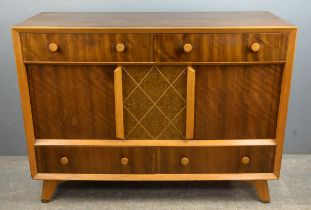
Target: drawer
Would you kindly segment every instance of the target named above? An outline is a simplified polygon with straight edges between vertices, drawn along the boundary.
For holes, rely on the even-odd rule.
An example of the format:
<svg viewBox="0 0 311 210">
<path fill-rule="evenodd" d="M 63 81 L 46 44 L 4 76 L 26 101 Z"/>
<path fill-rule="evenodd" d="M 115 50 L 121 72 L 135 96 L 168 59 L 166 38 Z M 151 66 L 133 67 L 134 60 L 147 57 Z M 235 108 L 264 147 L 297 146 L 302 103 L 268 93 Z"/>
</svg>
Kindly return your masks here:
<svg viewBox="0 0 311 210">
<path fill-rule="evenodd" d="M 56 61 L 79 62 L 143 62 L 152 61 L 152 35 L 148 34 L 59 34 L 21 33 L 21 42 L 24 61 Z"/>
<path fill-rule="evenodd" d="M 146 174 L 153 173 L 155 165 L 153 147 L 90 147 L 68 146 L 36 146 L 35 150 L 38 173 L 75 173 L 94 174 L 98 173 L 103 174 L 140 174 L 138 173 Z"/>
<path fill-rule="evenodd" d="M 175 174 L 202 173 L 269 173 L 273 172 L 274 164 L 275 146 L 228 146 L 226 147 L 164 147 L 160 148 L 160 153 L 159 173 Z"/>
<path fill-rule="evenodd" d="M 232 34 L 159 34 L 155 35 L 154 48 L 154 53 L 155 61 L 160 62 L 237 62 L 272 61 L 285 61 L 286 55 L 288 37 L 288 33 L 234 33 Z"/>
</svg>

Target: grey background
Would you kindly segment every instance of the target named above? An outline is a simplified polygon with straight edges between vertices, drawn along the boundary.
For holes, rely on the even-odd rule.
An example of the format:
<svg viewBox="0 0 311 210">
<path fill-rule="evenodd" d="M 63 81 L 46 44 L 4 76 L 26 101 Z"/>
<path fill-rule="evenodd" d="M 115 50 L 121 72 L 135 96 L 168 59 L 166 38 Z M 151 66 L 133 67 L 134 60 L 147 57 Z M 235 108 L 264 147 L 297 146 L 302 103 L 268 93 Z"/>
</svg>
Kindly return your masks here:
<svg viewBox="0 0 311 210">
<path fill-rule="evenodd" d="M 263 10 L 270 11 L 279 16 L 298 26 L 299 28 L 295 62 L 287 124 L 285 151 L 287 153 L 311 153 L 311 114 L 310 110 L 311 106 L 311 70 L 308 62 L 311 62 L 311 54 L 310 50 L 311 42 L 311 0 L 235 0 L 214 0 L 210 1 L 206 0 L 139 0 L 82 0 L 66 1 L 55 0 L 51 1 L 41 0 L 22 0 L 24 1 L 12 0 L 8 1 L 0 0 L 0 91 L 0 155 L 26 155 L 26 149 L 19 96 L 17 79 L 11 40 L 10 27 L 11 26 L 31 16 L 43 11 L 117 11 L 139 12 L 158 11 L 250 11 Z"/>
</svg>

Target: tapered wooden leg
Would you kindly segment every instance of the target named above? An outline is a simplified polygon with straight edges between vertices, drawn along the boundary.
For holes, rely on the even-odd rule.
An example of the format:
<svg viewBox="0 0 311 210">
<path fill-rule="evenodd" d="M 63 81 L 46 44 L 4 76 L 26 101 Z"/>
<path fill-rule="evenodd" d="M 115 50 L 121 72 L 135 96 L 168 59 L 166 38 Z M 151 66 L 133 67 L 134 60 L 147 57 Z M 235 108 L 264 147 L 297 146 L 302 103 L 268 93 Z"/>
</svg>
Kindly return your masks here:
<svg viewBox="0 0 311 210">
<path fill-rule="evenodd" d="M 51 200 L 56 189 L 59 183 L 59 181 L 51 180 L 44 180 L 43 183 L 42 189 L 41 202 L 45 203 L 50 201 Z"/>
<path fill-rule="evenodd" d="M 270 198 L 268 185 L 268 181 L 266 180 L 256 180 L 252 182 L 257 192 L 258 197 L 260 201 L 264 203 L 268 203 L 270 202 Z"/>
</svg>

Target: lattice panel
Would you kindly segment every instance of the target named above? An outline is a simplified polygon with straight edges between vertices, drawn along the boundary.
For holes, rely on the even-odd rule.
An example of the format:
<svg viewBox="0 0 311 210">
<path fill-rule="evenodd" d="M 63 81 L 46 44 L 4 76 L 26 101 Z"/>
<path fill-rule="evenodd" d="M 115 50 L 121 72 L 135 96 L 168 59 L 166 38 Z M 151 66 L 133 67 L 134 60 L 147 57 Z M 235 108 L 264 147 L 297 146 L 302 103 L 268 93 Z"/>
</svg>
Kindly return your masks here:
<svg viewBox="0 0 311 210">
<path fill-rule="evenodd" d="M 126 66 L 122 67 L 123 72 L 122 76 L 123 84 L 123 98 L 124 120 L 124 127 L 125 139 L 185 139 L 186 111 L 186 72 L 187 68 L 184 66 L 145 66 Z"/>
</svg>

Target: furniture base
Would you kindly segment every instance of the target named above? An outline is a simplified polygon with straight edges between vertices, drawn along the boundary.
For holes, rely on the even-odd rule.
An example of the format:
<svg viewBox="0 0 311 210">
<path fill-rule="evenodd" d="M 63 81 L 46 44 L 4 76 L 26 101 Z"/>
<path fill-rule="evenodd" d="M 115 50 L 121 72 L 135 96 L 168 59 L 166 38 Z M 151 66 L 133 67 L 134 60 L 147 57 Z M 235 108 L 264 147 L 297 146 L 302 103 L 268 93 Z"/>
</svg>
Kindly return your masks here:
<svg viewBox="0 0 311 210">
<path fill-rule="evenodd" d="M 254 186 L 256 190 L 258 198 L 261 202 L 265 203 L 269 203 L 270 201 L 269 189 L 268 185 L 268 181 L 266 180 L 254 180 L 256 181 L 252 181 L 252 183 Z"/>
<path fill-rule="evenodd" d="M 43 180 L 42 190 L 41 201 L 42 203 L 46 203 L 50 201 L 52 198 L 55 192 L 58 185 L 61 181 L 51 180 Z"/>
<path fill-rule="evenodd" d="M 50 202 L 56 190 L 59 183 L 63 181 L 55 180 L 43 180 L 42 190 L 41 201 L 43 203 L 45 203 Z M 270 202 L 270 198 L 268 185 L 268 181 L 266 180 L 253 180 L 255 181 L 251 181 L 252 185 L 254 186 L 257 193 L 258 198 L 261 202 L 265 203 L 269 203 Z"/>
</svg>

